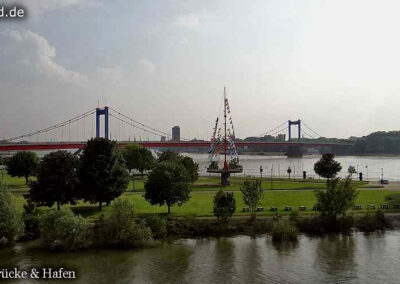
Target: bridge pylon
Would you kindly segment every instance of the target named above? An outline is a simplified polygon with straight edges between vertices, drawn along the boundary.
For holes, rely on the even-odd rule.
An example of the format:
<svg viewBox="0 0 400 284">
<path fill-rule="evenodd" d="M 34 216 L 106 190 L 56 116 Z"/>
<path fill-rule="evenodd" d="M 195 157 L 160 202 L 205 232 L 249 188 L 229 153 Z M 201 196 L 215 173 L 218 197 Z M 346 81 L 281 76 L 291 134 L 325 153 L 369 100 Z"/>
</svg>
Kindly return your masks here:
<svg viewBox="0 0 400 284">
<path fill-rule="evenodd" d="M 107 106 L 103 108 L 96 108 L 96 137 L 100 137 L 100 116 L 104 115 L 104 138 L 109 139 L 109 109 Z"/>
<path fill-rule="evenodd" d="M 298 142 L 301 142 L 301 120 L 299 119 L 296 121 L 294 121 L 288 120 L 288 141 L 290 142 L 292 137 L 291 136 L 291 126 L 293 125 L 297 125 L 298 127 Z"/>
</svg>

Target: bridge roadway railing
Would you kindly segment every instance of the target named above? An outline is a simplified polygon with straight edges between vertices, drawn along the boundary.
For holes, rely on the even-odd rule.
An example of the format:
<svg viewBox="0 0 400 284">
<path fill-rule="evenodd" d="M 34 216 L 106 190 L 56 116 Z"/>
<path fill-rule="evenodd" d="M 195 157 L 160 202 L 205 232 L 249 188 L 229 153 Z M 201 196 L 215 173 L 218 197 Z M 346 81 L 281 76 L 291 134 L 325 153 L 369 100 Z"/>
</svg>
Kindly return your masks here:
<svg viewBox="0 0 400 284">
<path fill-rule="evenodd" d="M 75 149 L 82 149 L 86 142 L 78 141 L 74 142 L 54 142 L 22 143 L 0 144 L 0 151 L 14 151 L 37 150 Z M 207 141 L 168 141 L 164 142 L 158 141 L 121 141 L 117 142 L 119 147 L 122 147 L 130 143 L 138 143 L 148 148 L 179 148 L 181 147 L 186 148 L 209 147 L 211 142 Z M 237 147 L 254 146 L 289 146 L 312 147 L 348 146 L 353 144 L 339 143 L 327 143 L 309 142 L 305 143 L 301 142 L 253 142 L 241 141 L 235 143 Z"/>
</svg>

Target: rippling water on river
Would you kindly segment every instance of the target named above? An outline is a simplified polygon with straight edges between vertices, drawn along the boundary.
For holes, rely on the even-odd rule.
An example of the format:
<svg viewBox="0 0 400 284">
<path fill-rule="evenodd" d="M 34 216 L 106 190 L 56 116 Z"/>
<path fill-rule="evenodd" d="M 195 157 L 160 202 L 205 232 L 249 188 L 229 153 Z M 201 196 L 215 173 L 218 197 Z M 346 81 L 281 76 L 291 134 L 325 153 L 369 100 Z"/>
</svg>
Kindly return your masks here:
<svg viewBox="0 0 400 284">
<path fill-rule="evenodd" d="M 288 243 L 280 245 L 273 244 L 269 236 L 250 237 L 242 236 L 228 238 L 188 239 L 166 242 L 155 248 L 140 250 L 90 250 L 73 253 L 50 253 L 38 248 L 36 242 L 18 244 L 13 248 L 0 250 L 0 267 L 17 267 L 28 270 L 33 267 L 62 267 L 75 270 L 78 276 L 77 283 L 330 283 L 346 282 L 353 283 L 398 283 L 400 278 L 400 231 L 389 231 L 382 235 L 376 234 L 366 235 L 359 233 L 349 236 L 329 236 L 313 238 L 301 235 L 297 244 Z"/>
</svg>

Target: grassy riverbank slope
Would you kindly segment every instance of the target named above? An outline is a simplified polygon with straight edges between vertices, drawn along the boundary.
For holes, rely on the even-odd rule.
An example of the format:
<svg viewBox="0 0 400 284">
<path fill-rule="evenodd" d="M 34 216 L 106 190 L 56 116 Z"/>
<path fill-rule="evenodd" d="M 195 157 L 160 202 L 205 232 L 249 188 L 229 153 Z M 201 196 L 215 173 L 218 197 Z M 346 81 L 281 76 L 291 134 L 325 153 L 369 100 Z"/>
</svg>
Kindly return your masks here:
<svg viewBox="0 0 400 284">
<path fill-rule="evenodd" d="M 270 207 L 278 207 L 281 215 L 289 214 L 290 212 L 284 211 L 285 206 L 292 206 L 293 210 L 298 210 L 299 206 L 307 206 L 306 210 L 301 212 L 301 214 L 316 214 L 312 209 L 315 202 L 314 190 L 323 189 L 325 186 L 325 181 L 321 180 L 302 180 L 274 179 L 272 181 L 266 177 L 262 183 L 265 193 L 260 205 L 265 209 L 258 215 L 275 215 L 274 212 L 269 211 Z M 221 189 L 219 182 L 219 177 L 201 177 L 192 185 L 192 191 L 190 200 L 185 205 L 172 207 L 172 215 L 182 217 L 209 217 L 213 216 L 212 210 L 213 206 L 213 197 L 216 192 Z M 355 213 L 360 213 L 367 212 L 367 204 L 374 204 L 378 209 L 381 204 L 386 203 L 385 196 L 400 194 L 400 190 L 387 190 L 377 187 L 366 182 L 357 182 L 355 181 L 353 185 L 359 189 L 359 194 L 355 203 L 362 206 L 362 210 L 351 211 Z M 128 199 L 134 204 L 135 212 L 139 216 L 156 213 L 166 213 L 168 209 L 164 206 L 151 206 L 143 197 L 145 180 L 140 179 L 135 181 L 135 191 L 132 193 L 132 181 L 128 186 L 127 191 L 121 197 Z M 19 204 L 19 210 L 23 211 L 23 205 L 25 202 L 23 195 L 27 193 L 29 189 L 26 185 L 23 178 L 13 178 L 2 172 L 0 176 L 9 185 Z M 244 216 L 249 214 L 241 212 L 244 206 L 242 200 L 240 188 L 244 181 L 244 177 L 232 177 L 230 186 L 223 188 L 223 190 L 234 192 L 237 208 L 235 216 Z M 97 218 L 102 214 L 106 214 L 110 211 L 106 205 L 101 213 L 99 212 L 96 204 L 92 204 L 81 202 L 75 206 L 70 206 L 75 212 L 91 218 Z M 389 209 L 388 212 L 400 212 L 400 210 Z M 44 207 L 40 210 L 47 210 Z"/>
</svg>

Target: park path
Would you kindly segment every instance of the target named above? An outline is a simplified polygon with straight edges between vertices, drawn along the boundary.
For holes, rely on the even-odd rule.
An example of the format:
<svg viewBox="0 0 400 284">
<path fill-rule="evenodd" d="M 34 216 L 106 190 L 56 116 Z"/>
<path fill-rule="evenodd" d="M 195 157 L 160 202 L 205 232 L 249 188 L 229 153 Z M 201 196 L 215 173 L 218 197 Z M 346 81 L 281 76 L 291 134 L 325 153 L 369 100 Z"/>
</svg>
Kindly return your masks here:
<svg viewBox="0 0 400 284">
<path fill-rule="evenodd" d="M 387 190 L 400 190 L 400 181 L 389 181 L 389 184 L 384 185 L 384 189 Z"/>
</svg>

